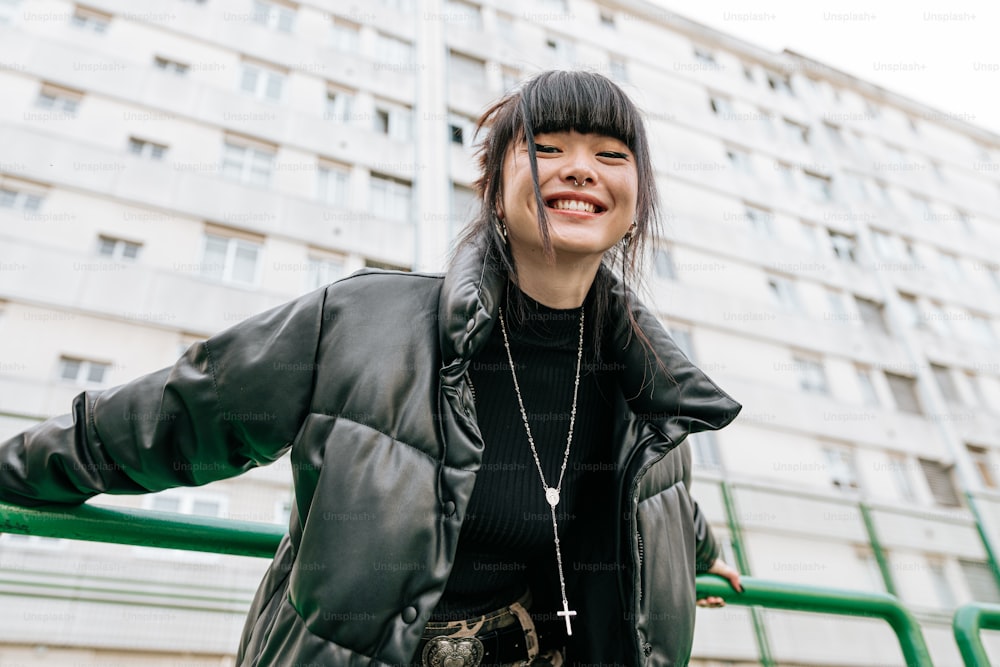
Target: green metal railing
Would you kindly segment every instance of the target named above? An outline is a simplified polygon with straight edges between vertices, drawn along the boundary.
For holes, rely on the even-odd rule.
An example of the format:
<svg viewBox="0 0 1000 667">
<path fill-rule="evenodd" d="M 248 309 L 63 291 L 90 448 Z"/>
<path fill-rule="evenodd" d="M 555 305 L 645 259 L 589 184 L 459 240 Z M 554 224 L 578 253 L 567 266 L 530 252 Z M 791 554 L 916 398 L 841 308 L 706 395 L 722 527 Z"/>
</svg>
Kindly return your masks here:
<svg viewBox="0 0 1000 667">
<path fill-rule="evenodd" d="M 142 510 L 84 505 L 74 507 L 50 507 L 31 509 L 0 503 L 0 532 L 177 549 L 269 558 L 273 555 L 284 533 L 281 526 Z M 920 627 L 910 612 L 892 595 L 789 584 L 746 577 L 742 578 L 744 593 L 736 594 L 725 580 L 715 576 L 704 575 L 697 578 L 698 596 L 721 596 L 733 605 L 758 605 L 778 609 L 881 618 L 888 622 L 897 635 L 908 667 L 933 667 Z M 989 607 L 976 618 L 987 624 L 1000 621 L 1000 607 Z M 976 661 L 977 667 L 988 664 Z"/>
<path fill-rule="evenodd" d="M 980 630 L 1000 630 L 1000 605 L 980 603 L 971 603 L 958 608 L 953 616 L 953 632 L 965 665 L 969 667 L 983 667 L 991 665 L 980 638 Z"/>
<path fill-rule="evenodd" d="M 84 505 L 69 507 L 26 508 L 0 503 L 0 532 L 39 536 L 218 553 L 268 558 L 273 556 L 285 531 L 281 526 L 261 523 L 176 514 L 154 511 Z"/>
</svg>

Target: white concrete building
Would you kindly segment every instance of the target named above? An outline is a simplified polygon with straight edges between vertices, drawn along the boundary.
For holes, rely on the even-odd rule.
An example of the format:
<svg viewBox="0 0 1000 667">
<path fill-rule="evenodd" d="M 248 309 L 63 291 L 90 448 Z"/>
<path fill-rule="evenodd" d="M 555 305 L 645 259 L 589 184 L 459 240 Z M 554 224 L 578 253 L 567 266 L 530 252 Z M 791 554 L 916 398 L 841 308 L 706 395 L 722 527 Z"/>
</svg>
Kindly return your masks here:
<svg viewBox="0 0 1000 667">
<path fill-rule="evenodd" d="M 739 421 L 714 437 L 697 437 L 695 493 L 724 539 L 737 531 L 739 549 L 726 555 L 758 578 L 897 593 L 921 620 L 937 666 L 960 664 L 949 626 L 953 607 L 971 600 L 1000 601 L 986 546 L 1000 548 L 1000 136 L 794 54 L 764 51 L 644 2 L 601 0 L 351 0 L 39 1 L 0 1 L 0 438 L 66 409 L 82 388 L 114 385 L 171 363 L 191 342 L 365 265 L 439 270 L 472 202 L 472 127 L 485 105 L 527 74 L 554 67 L 597 70 L 619 80 L 647 113 L 666 216 L 666 240 L 651 262 L 648 297 L 692 357 L 746 407 Z M 228 665 L 264 561 L 5 535 L 0 538 L 0 665 Z M 695 663 L 701 667 L 756 664 L 763 654 L 779 665 L 903 665 L 897 642 L 885 623 L 733 607 L 699 613 Z M 290 497 L 287 464 L 281 462 L 232 481 L 144 497 L 100 497 L 97 502 L 283 523 Z"/>
</svg>

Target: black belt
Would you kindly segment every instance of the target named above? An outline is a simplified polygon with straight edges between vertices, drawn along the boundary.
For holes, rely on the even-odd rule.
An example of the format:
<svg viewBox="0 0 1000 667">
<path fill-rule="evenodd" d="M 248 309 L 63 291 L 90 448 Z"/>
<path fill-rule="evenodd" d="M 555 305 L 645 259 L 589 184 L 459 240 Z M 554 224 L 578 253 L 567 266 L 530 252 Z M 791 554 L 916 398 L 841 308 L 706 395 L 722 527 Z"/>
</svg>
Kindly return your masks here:
<svg viewBox="0 0 1000 667">
<path fill-rule="evenodd" d="M 423 640 L 417 653 L 421 658 L 423 667 L 466 667 L 497 666 L 527 660 L 528 655 L 525 643 L 524 631 L 518 623 L 473 637 L 449 637 L 441 636 Z"/>
</svg>

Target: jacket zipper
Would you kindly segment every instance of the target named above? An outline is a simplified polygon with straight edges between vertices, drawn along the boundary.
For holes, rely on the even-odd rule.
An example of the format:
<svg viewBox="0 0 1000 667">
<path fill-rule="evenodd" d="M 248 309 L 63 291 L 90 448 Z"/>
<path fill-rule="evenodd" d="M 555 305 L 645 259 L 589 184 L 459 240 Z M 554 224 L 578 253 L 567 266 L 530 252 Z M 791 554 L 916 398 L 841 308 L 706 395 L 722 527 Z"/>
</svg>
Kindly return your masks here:
<svg viewBox="0 0 1000 667">
<path fill-rule="evenodd" d="M 630 534 L 635 536 L 633 552 L 633 557 L 636 563 L 636 567 L 633 577 L 632 588 L 636 592 L 633 610 L 633 629 L 635 633 L 635 641 L 636 655 L 640 661 L 644 661 L 646 657 L 645 645 L 636 624 L 638 619 L 642 597 L 641 578 L 641 565 L 644 553 L 642 537 L 638 529 L 638 504 L 639 488 L 641 480 L 649 468 L 666 456 L 670 449 L 644 464 L 633 479 L 633 488 L 631 496 L 630 517 Z"/>
</svg>

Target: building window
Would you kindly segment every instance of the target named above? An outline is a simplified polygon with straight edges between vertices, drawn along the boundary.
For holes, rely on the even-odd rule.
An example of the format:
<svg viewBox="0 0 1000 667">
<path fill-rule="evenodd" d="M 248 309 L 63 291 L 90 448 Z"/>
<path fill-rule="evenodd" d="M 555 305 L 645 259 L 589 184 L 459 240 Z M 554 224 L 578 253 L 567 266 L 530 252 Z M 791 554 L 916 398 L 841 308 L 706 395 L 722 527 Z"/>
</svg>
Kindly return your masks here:
<svg viewBox="0 0 1000 667">
<path fill-rule="evenodd" d="M 690 434 L 687 439 L 690 444 L 693 464 L 702 468 L 721 469 L 722 465 L 716 435 L 710 431 L 701 432 Z"/>
<path fill-rule="evenodd" d="M 460 0 L 445 0 L 443 9 L 446 17 L 448 25 L 454 25 L 463 29 L 478 30 L 482 30 L 481 13 L 480 7 L 474 4 Z"/>
<path fill-rule="evenodd" d="M 63 356 L 59 361 L 59 379 L 77 384 L 98 386 L 105 384 L 111 365 L 103 362 Z"/>
<path fill-rule="evenodd" d="M 855 296 L 854 298 L 859 313 L 866 328 L 873 332 L 884 334 L 888 334 L 888 328 L 885 321 L 883 304 Z"/>
<path fill-rule="evenodd" d="M 804 171 L 805 181 L 808 192 L 813 199 L 820 202 L 828 202 L 832 200 L 832 186 L 830 177 L 817 174 L 808 171 Z"/>
<path fill-rule="evenodd" d="M 917 302 L 917 298 L 911 294 L 904 294 L 900 291 L 899 296 L 899 311 L 902 316 L 904 324 L 909 327 L 919 327 L 923 326 L 923 320 L 920 315 L 920 307 Z"/>
<path fill-rule="evenodd" d="M 346 275 L 344 258 L 339 256 L 319 255 L 312 255 L 308 257 L 307 289 L 316 289 L 336 281 Z"/>
<path fill-rule="evenodd" d="M 959 558 L 958 562 L 972 598 L 978 602 L 996 604 L 1000 603 L 1000 589 L 994 576 L 992 569 L 988 563 L 980 561 L 972 561 Z"/>
<path fill-rule="evenodd" d="M 774 232 L 772 223 L 774 217 L 772 212 L 770 211 L 746 204 L 745 207 L 745 216 L 750 226 L 754 233 L 762 238 L 774 238 Z"/>
<path fill-rule="evenodd" d="M 411 183 L 387 176 L 372 174 L 370 182 L 370 208 L 373 215 L 377 217 L 399 222 L 410 222 L 412 218 L 412 188 Z"/>
<path fill-rule="evenodd" d="M 325 120 L 332 120 L 342 123 L 346 123 L 350 121 L 354 95 L 352 92 L 338 88 L 328 87 L 326 95 L 326 99 L 324 117 Z"/>
<path fill-rule="evenodd" d="M 201 270 L 201 275 L 218 281 L 243 285 L 257 285 L 261 252 L 261 243 L 247 239 L 206 233 Z"/>
<path fill-rule="evenodd" d="M 452 182 L 450 202 L 450 217 L 449 215 L 450 227 L 449 232 L 452 236 L 458 227 L 463 225 L 475 215 L 478 211 L 480 203 L 473 189 L 453 183 Z"/>
<path fill-rule="evenodd" d="M 162 160 L 166 153 L 168 147 L 164 145 L 145 140 L 139 139 L 135 137 L 129 137 L 128 149 L 129 153 L 140 157 L 158 161 Z"/>
<path fill-rule="evenodd" d="M 262 144 L 253 144 L 231 137 L 226 139 L 223 150 L 222 163 L 222 173 L 225 177 L 245 183 L 265 186 L 269 184 L 275 156 L 276 149 Z"/>
<path fill-rule="evenodd" d="M 43 186 L 8 178 L 0 178 L 0 209 L 6 209 L 19 210 L 25 212 L 35 212 L 40 210 L 48 191 Z"/>
<path fill-rule="evenodd" d="M 671 337 L 677 346 L 691 362 L 697 364 L 694 347 L 693 339 L 690 331 L 682 328 L 678 328 L 671 326 L 669 332 Z"/>
<path fill-rule="evenodd" d="M 912 502 L 916 500 L 916 496 L 910 476 L 909 471 L 910 465 L 905 457 L 899 454 L 891 454 L 889 464 L 895 486 L 901 498 L 905 501 Z"/>
<path fill-rule="evenodd" d="M 108 236 L 102 235 L 98 237 L 98 243 L 97 250 L 100 255 L 117 260 L 135 260 L 138 256 L 141 247 L 140 243 L 125 240 Z"/>
<path fill-rule="evenodd" d="M 508 91 L 517 86 L 522 76 L 518 70 L 504 65 L 501 69 L 501 85 L 504 92 Z"/>
<path fill-rule="evenodd" d="M 952 316 L 947 313 L 938 302 L 928 301 L 926 304 L 926 312 L 921 314 L 921 324 L 926 323 L 935 334 L 942 337 L 947 337 L 951 335 L 952 331 L 950 323 Z"/>
<path fill-rule="evenodd" d="M 853 452 L 849 449 L 838 446 L 824 446 L 823 453 L 828 466 L 830 481 L 835 488 L 842 491 L 856 491 L 859 487 L 858 475 L 854 460 Z"/>
<path fill-rule="evenodd" d="M 777 276 L 769 276 L 767 282 L 770 294 L 776 305 L 783 310 L 790 312 L 795 312 L 800 310 L 799 300 L 793 283 L 789 280 L 785 278 Z"/>
<path fill-rule="evenodd" d="M 575 48 L 573 42 L 561 37 L 553 36 L 549 36 L 546 40 L 546 46 L 548 50 L 557 61 L 564 64 L 570 64 L 574 61 Z"/>
<path fill-rule="evenodd" d="M 850 173 L 845 173 L 843 180 L 850 193 L 860 200 L 866 200 L 869 198 L 864 179 L 856 174 Z"/>
<path fill-rule="evenodd" d="M 951 404 L 957 404 L 961 402 L 957 387 L 951 374 L 951 370 L 947 367 L 932 363 L 930 365 L 935 381 L 945 400 Z"/>
<path fill-rule="evenodd" d="M 850 263 L 857 263 L 857 242 L 855 237 L 831 230 L 828 233 L 832 249 L 835 255 L 839 260 Z"/>
<path fill-rule="evenodd" d="M 716 94 L 710 94 L 709 98 L 710 106 L 713 112 L 724 119 L 728 119 L 733 118 L 733 108 L 730 100 L 726 97 Z"/>
<path fill-rule="evenodd" d="M 974 341 L 987 345 L 993 345 L 998 341 L 989 319 L 983 315 L 971 313 L 968 322 L 971 334 Z"/>
<path fill-rule="evenodd" d="M 939 461 L 923 459 L 919 461 L 934 500 L 940 505 L 950 507 L 958 507 L 961 503 L 951 475 L 951 466 L 946 466 Z"/>
<path fill-rule="evenodd" d="M 898 238 L 886 232 L 878 230 L 872 230 L 872 238 L 875 251 L 879 257 L 885 260 L 898 260 L 902 258 L 902 252 Z"/>
<path fill-rule="evenodd" d="M 949 253 L 941 252 L 939 255 L 942 269 L 947 278 L 954 283 L 959 283 L 964 282 L 965 276 L 958 259 L 955 255 Z"/>
<path fill-rule="evenodd" d="M 708 69 L 717 69 L 719 66 L 713 53 L 701 47 L 694 46 L 693 54 L 696 60 Z"/>
<path fill-rule="evenodd" d="M 885 375 L 898 410 L 914 414 L 922 414 L 923 410 L 917 392 L 917 382 L 915 378 L 906 376 L 899 375 L 887 372 Z"/>
<path fill-rule="evenodd" d="M 334 18 L 332 22 L 330 36 L 330 43 L 331 47 L 341 52 L 357 54 L 360 50 L 360 28 L 357 24 L 346 21 L 340 18 Z"/>
<path fill-rule="evenodd" d="M 448 79 L 462 84 L 474 86 L 482 85 L 486 77 L 486 62 L 481 59 L 450 50 L 448 61 Z"/>
<path fill-rule="evenodd" d="M 349 207 L 349 184 L 350 174 L 349 167 L 328 161 L 320 161 L 317 172 L 317 197 L 323 202 L 333 206 L 344 208 Z"/>
<path fill-rule="evenodd" d="M 43 83 L 35 102 L 35 106 L 42 109 L 55 111 L 71 115 L 75 115 L 83 98 L 83 92 L 65 88 L 51 84 Z"/>
<path fill-rule="evenodd" d="M 856 377 L 863 405 L 875 407 L 880 406 L 880 401 L 872 379 L 870 369 L 863 367 L 856 367 Z"/>
<path fill-rule="evenodd" d="M 629 82 L 628 72 L 627 61 L 621 57 L 610 55 L 609 58 L 609 74 L 612 79 L 621 82 Z"/>
<path fill-rule="evenodd" d="M 295 17 L 295 6 L 288 4 L 280 3 L 270 0 L 253 0 L 253 21 L 270 29 L 291 33 Z"/>
<path fill-rule="evenodd" d="M 929 200 L 921 196 L 911 194 L 911 204 L 918 219 L 925 222 L 935 219 L 935 214 Z"/>
<path fill-rule="evenodd" d="M 285 72 L 271 66 L 244 60 L 242 64 L 240 83 L 240 90 L 251 95 L 257 99 L 266 101 L 277 102 L 281 100 L 286 74 Z"/>
<path fill-rule="evenodd" d="M 110 24 L 112 16 L 109 14 L 78 5 L 74 8 L 74 12 L 70 21 L 71 25 L 78 28 L 101 34 L 106 32 Z"/>
<path fill-rule="evenodd" d="M 963 374 L 967 386 L 972 399 L 969 405 L 976 406 L 981 406 L 986 407 L 987 405 L 980 386 L 977 374 L 973 371 L 966 370 Z"/>
<path fill-rule="evenodd" d="M 978 473 L 981 484 L 986 488 L 997 489 L 997 465 L 992 461 L 989 449 L 985 447 L 970 445 L 966 445 L 967 450 L 974 467 Z"/>
<path fill-rule="evenodd" d="M 395 140 L 405 142 L 410 140 L 412 135 L 412 113 L 409 108 L 382 101 L 376 101 L 373 119 L 373 128 L 377 133 L 386 135 Z"/>
<path fill-rule="evenodd" d="M 158 69 L 169 72 L 179 76 L 185 76 L 189 69 L 189 65 L 173 60 L 159 56 L 154 56 L 154 66 Z"/>
<path fill-rule="evenodd" d="M 809 143 L 809 128 L 786 118 L 783 121 L 783 125 L 786 135 L 791 142 L 795 144 L 800 144 L 804 145 Z"/>
<path fill-rule="evenodd" d="M 776 167 L 782 182 L 785 188 L 790 191 L 795 191 L 797 188 L 795 171 L 791 165 L 780 161 L 776 163 Z"/>
<path fill-rule="evenodd" d="M 776 92 L 786 94 L 790 96 L 794 96 L 794 91 L 791 85 L 790 77 L 786 74 L 782 74 L 771 71 L 767 71 L 767 79 L 769 87 Z"/>
<path fill-rule="evenodd" d="M 827 302 L 830 308 L 829 312 L 823 319 L 838 322 L 846 322 L 850 320 L 851 316 L 847 311 L 844 305 L 843 296 L 841 292 L 827 288 L 825 291 Z"/>
<path fill-rule="evenodd" d="M 943 561 L 935 557 L 927 557 L 928 573 L 931 578 L 940 607 L 950 609 L 954 607 L 956 603 L 952 589 L 946 574 Z"/>
<path fill-rule="evenodd" d="M 413 60 L 414 51 L 412 43 L 383 33 L 376 33 L 375 58 L 380 63 L 400 65 L 404 65 L 408 66 L 412 64 Z"/>
<path fill-rule="evenodd" d="M 799 386 L 802 390 L 813 393 L 828 394 L 830 393 L 828 382 L 822 362 L 818 360 L 798 356 L 794 356 L 793 361 L 798 374 Z"/>
<path fill-rule="evenodd" d="M 0 0 L 0 26 L 11 25 L 14 21 L 17 15 L 17 10 L 21 0 Z"/>
<path fill-rule="evenodd" d="M 749 154 L 744 150 L 731 147 L 726 149 L 727 159 L 734 170 L 746 174 L 752 174 L 752 168 Z"/>
<path fill-rule="evenodd" d="M 823 126 L 828 137 L 835 146 L 842 147 L 847 146 L 839 126 L 823 121 Z"/>
<path fill-rule="evenodd" d="M 449 135 L 451 143 L 466 147 L 471 148 L 473 144 L 475 133 L 475 121 L 469 118 L 453 113 L 449 115 Z"/>
<path fill-rule="evenodd" d="M 654 273 L 658 278 L 670 280 L 675 280 L 677 276 L 672 254 L 669 248 L 661 247 L 655 248 L 653 256 L 653 265 Z"/>
</svg>

